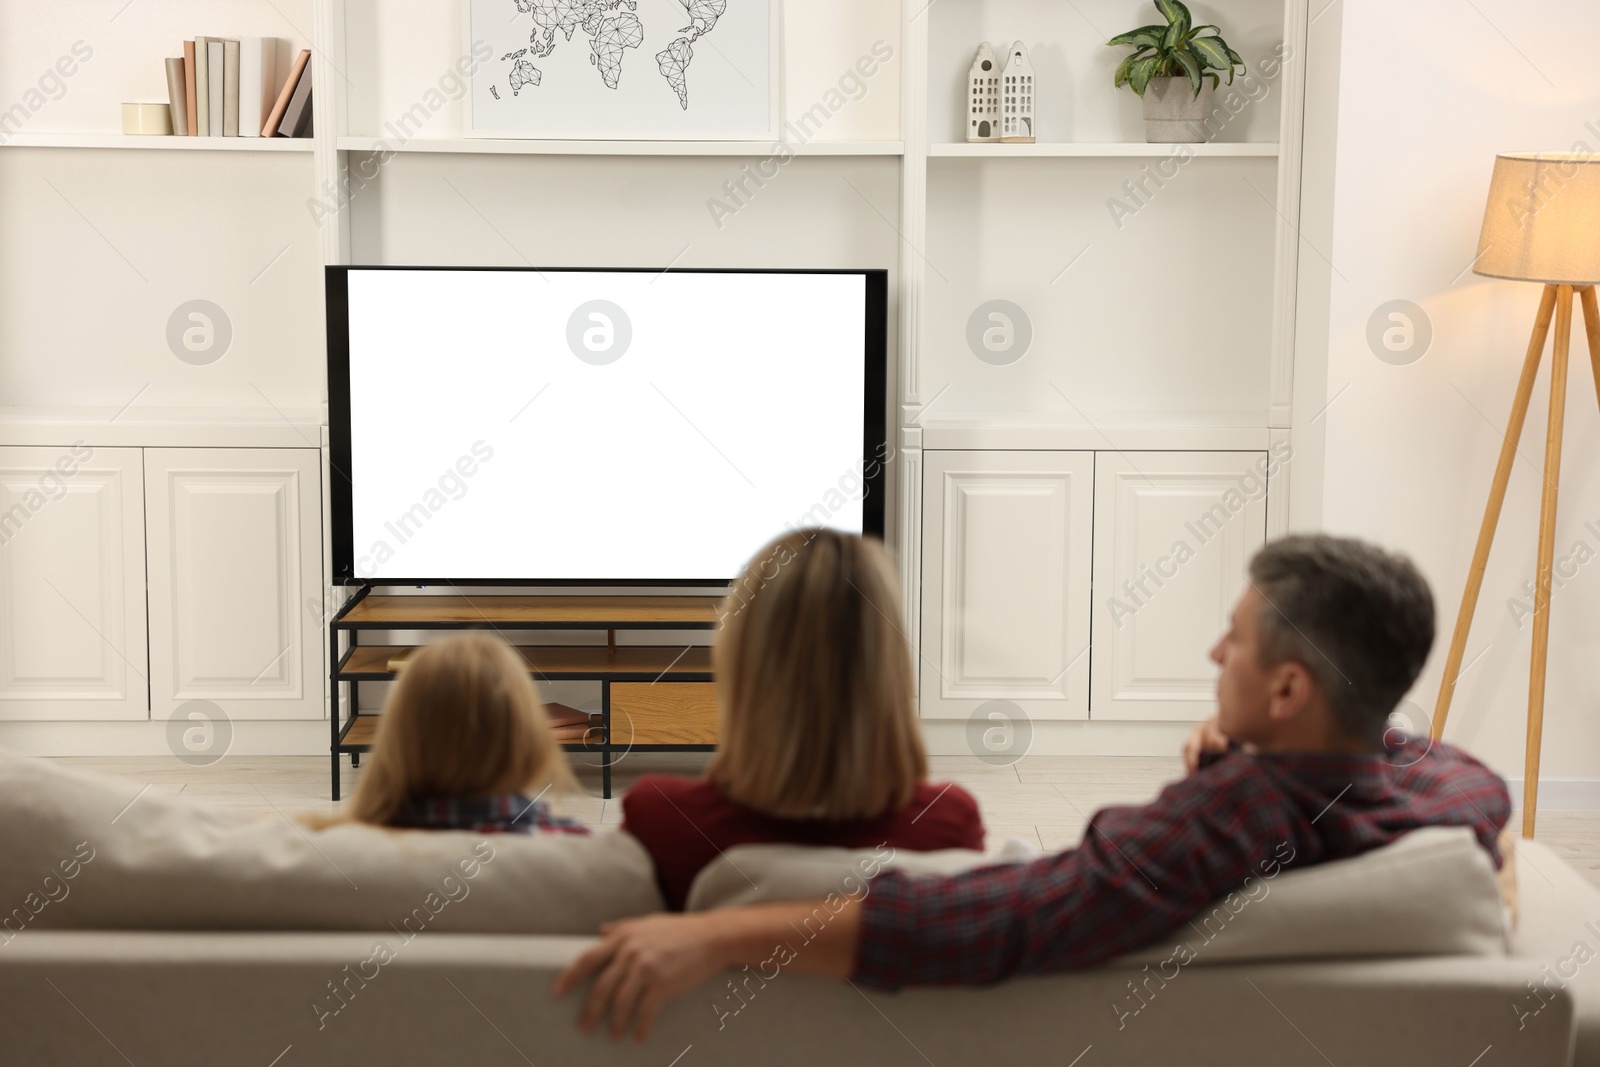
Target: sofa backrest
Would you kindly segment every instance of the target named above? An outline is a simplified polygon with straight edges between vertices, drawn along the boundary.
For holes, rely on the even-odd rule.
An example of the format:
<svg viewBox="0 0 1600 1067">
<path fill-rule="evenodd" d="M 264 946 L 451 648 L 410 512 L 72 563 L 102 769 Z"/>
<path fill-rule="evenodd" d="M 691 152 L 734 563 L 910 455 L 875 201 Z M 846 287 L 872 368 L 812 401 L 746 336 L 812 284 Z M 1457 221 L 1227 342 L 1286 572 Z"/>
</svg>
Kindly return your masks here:
<svg viewBox="0 0 1600 1067">
<path fill-rule="evenodd" d="M 0 751 L 0 908 L 0 944 L 29 929 L 306 930 L 392 931 L 399 936 L 429 931 L 591 935 L 602 922 L 661 909 L 649 855 L 631 836 L 615 831 L 582 836 L 387 830 L 352 824 L 316 831 L 284 818 L 209 811 L 197 802 L 145 792 L 138 784 L 76 773 L 39 760 Z"/>
<path fill-rule="evenodd" d="M 1505 922 L 1491 861 L 1467 827 L 1430 827 L 1410 833 L 1389 845 L 1358 857 L 1251 879 L 1182 928 L 1148 948 L 1123 958 L 1122 962 L 1183 965 L 1191 961 L 1214 963 L 1262 959 L 1428 955 L 1503 955 L 1506 950 Z M 917 876 L 947 875 L 994 864 L 981 853 L 957 850 L 923 853 L 890 850 L 815 849 L 781 845 L 736 846 L 699 873 L 686 904 L 693 911 L 778 900 L 820 900 L 837 906 L 870 893 L 869 879 L 881 870 L 898 870 Z"/>
</svg>

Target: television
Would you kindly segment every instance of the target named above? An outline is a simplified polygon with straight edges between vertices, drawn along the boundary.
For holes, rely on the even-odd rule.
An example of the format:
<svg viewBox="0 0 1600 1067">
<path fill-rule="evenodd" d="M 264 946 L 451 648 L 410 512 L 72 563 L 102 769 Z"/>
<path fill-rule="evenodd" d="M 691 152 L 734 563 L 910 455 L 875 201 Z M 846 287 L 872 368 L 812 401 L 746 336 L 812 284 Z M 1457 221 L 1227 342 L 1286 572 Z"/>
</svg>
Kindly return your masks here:
<svg viewBox="0 0 1600 1067">
<path fill-rule="evenodd" d="M 342 584 L 723 585 L 765 542 L 790 529 L 815 525 L 881 537 L 885 518 L 887 276 L 883 270 L 618 269 L 330 266 L 326 269 L 333 572 Z"/>
</svg>

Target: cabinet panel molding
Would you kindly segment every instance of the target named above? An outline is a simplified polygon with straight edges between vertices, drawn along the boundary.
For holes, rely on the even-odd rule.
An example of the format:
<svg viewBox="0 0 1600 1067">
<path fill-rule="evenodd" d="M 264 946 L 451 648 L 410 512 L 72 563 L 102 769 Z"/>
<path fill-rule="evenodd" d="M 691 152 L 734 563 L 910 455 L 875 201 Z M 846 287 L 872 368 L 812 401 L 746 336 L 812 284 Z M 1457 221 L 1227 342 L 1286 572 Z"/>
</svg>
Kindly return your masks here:
<svg viewBox="0 0 1600 1067">
<path fill-rule="evenodd" d="M 150 594 L 152 706 L 155 717 L 166 718 L 187 700 L 208 700 L 235 718 L 315 718 L 323 716 L 322 636 L 316 615 L 304 607 L 321 589 L 320 453 L 313 449 L 151 449 L 146 452 L 151 583 Z"/>
<path fill-rule="evenodd" d="M 94 448 L 81 444 L 64 448 L 0 447 L 0 720 L 144 720 L 149 714 L 144 588 L 145 584 L 142 469 L 139 449 Z"/>
<path fill-rule="evenodd" d="M 1265 540 L 1268 454 L 1263 452 L 1099 453 L 1096 479 L 1091 720 L 1199 720 L 1214 712 L 1216 669 L 1208 658 L 1245 583 L 1248 559 Z"/>
<path fill-rule="evenodd" d="M 987 700 L 1012 700 L 1031 719 L 1081 719 L 1087 717 L 1087 669 L 1093 454 L 1084 452 L 938 452 L 925 452 L 922 589 L 921 712 L 927 718 L 965 718 Z"/>
</svg>

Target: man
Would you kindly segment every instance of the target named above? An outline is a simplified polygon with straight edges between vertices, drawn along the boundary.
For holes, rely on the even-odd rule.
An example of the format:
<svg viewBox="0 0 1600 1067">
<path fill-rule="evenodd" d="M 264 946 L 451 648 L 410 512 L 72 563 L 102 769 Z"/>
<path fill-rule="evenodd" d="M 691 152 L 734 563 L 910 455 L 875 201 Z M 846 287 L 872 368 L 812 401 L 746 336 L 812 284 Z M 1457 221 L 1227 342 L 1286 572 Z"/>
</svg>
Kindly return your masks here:
<svg viewBox="0 0 1600 1067">
<path fill-rule="evenodd" d="M 840 909 L 815 937 L 794 951 L 795 930 L 818 911 L 819 902 L 771 904 L 684 916 L 650 916 L 606 925 L 601 943 L 582 954 L 557 978 L 558 995 L 598 972 L 582 1016 L 585 1031 L 609 1013 L 616 1038 L 634 1024 L 642 1040 L 665 1002 L 731 967 L 773 960 L 778 945 L 790 945 L 786 967 L 878 986 L 992 983 L 1008 977 L 1089 967 L 1155 942 L 1255 875 L 1358 855 L 1425 825 L 1468 825 L 1499 866 L 1496 839 L 1511 810 L 1505 785 L 1495 774 L 1456 748 L 1390 730 L 1387 719 L 1423 667 L 1434 636 L 1434 608 L 1427 584 L 1410 562 L 1358 541 L 1319 535 L 1286 537 L 1264 547 L 1249 564 L 1250 581 L 1211 657 L 1220 667 L 1216 718 L 1198 727 L 1183 749 L 1189 773 L 1146 806 L 1107 808 L 1095 814 L 1079 847 L 1026 864 L 989 867 L 946 878 L 910 878 L 891 872 L 874 879 L 866 896 Z"/>
</svg>

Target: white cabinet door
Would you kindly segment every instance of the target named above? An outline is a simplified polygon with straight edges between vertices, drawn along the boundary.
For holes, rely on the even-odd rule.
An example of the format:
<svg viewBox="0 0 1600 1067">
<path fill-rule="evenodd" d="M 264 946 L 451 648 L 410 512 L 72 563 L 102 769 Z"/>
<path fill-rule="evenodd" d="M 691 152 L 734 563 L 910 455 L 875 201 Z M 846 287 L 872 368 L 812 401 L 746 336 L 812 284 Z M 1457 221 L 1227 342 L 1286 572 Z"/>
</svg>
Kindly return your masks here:
<svg viewBox="0 0 1600 1067">
<path fill-rule="evenodd" d="M 1097 453 L 1091 718 L 1098 720 L 1201 720 L 1214 712 L 1216 668 L 1208 658 L 1246 581 L 1247 560 L 1265 541 L 1266 452 Z"/>
<path fill-rule="evenodd" d="M 1086 719 L 1088 712 L 1088 656 L 1094 455 L 1087 452 L 1026 452 L 932 451 L 925 453 L 921 681 L 921 714 L 928 718 L 967 718 L 988 700 L 1013 701 L 1029 719 Z"/>
<path fill-rule="evenodd" d="M 207 700 L 235 719 L 318 718 L 324 716 L 322 633 L 305 602 L 320 599 L 321 549 L 319 452 L 314 449 L 147 449 L 146 454 L 150 588 L 152 715 L 164 721 L 187 700 Z"/>
<path fill-rule="evenodd" d="M 92 448 L 82 444 L 70 447 L 0 447 L 0 720 L 144 720 L 149 714 L 145 618 L 142 466 L 138 449 Z"/>
</svg>

